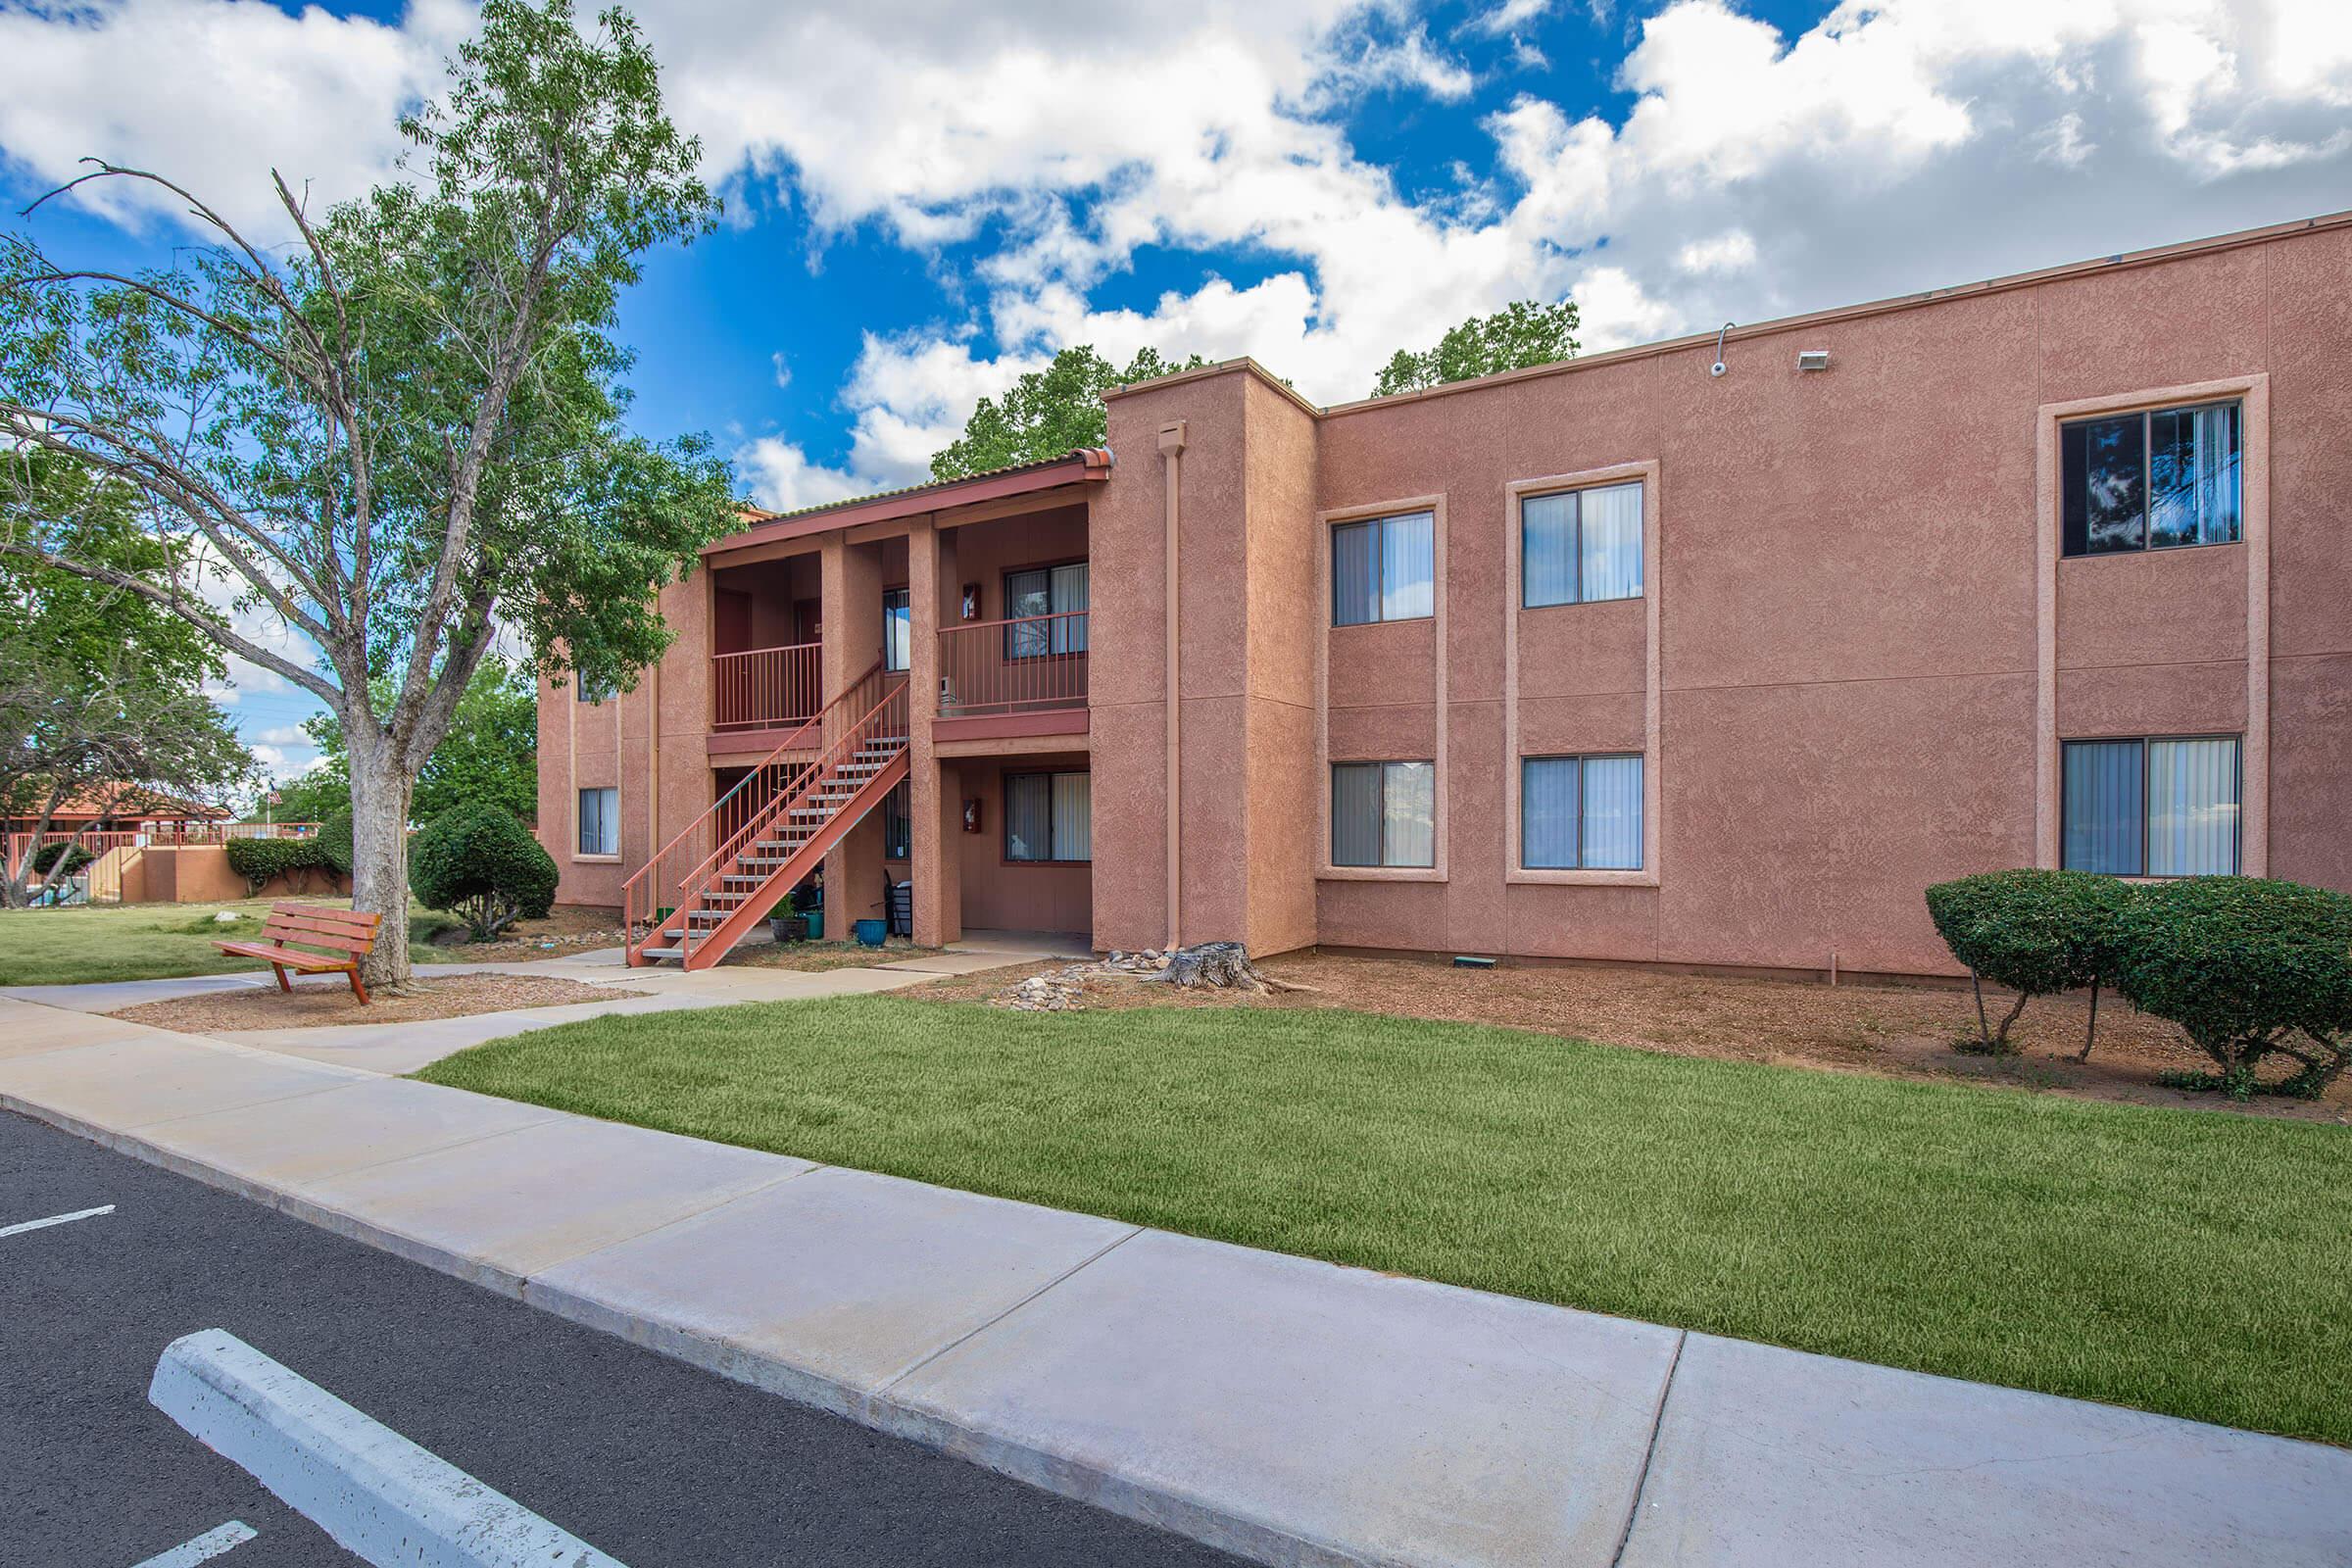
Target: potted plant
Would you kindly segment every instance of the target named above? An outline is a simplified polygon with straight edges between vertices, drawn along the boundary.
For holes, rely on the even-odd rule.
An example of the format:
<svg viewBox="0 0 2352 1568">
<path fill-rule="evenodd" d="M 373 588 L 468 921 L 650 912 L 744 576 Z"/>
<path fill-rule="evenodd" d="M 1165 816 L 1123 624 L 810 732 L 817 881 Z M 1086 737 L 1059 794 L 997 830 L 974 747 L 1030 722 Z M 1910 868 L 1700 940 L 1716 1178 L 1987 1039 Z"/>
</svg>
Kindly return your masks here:
<svg viewBox="0 0 2352 1568">
<path fill-rule="evenodd" d="M 785 912 L 772 916 L 770 923 L 775 940 L 780 944 L 795 943 L 808 939 L 815 934 L 811 927 L 811 915 L 817 908 L 817 896 L 813 889 L 804 886 L 793 890 L 786 900 Z"/>
</svg>

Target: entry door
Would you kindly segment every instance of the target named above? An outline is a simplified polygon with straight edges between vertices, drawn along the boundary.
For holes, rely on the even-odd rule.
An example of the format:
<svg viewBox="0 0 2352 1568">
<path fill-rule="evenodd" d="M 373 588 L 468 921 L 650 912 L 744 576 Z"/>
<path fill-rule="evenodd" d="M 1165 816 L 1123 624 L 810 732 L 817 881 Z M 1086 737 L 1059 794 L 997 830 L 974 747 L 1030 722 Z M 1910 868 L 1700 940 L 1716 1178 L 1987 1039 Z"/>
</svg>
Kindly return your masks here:
<svg viewBox="0 0 2352 1568">
<path fill-rule="evenodd" d="M 720 590 L 715 595 L 714 652 L 721 654 L 743 652 L 753 647 L 754 627 L 753 598 L 749 593 L 732 590 Z"/>
</svg>

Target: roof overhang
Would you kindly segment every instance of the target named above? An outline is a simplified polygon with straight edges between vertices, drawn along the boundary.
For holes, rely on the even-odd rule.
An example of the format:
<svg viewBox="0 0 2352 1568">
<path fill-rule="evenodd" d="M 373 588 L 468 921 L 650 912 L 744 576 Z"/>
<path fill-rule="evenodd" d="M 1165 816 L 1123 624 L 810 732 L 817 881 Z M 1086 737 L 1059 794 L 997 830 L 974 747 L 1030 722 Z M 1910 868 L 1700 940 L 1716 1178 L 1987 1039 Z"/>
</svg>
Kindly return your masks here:
<svg viewBox="0 0 2352 1568">
<path fill-rule="evenodd" d="M 1086 487 L 1109 478 L 1114 459 L 1108 448 L 1079 450 L 1056 459 L 784 514 L 746 512 L 749 526 L 703 547 L 702 555 L 711 557 L 850 530 L 984 508 L 999 515 L 1010 509 L 996 504 L 1029 496 L 1049 505 L 1078 500 Z M 1051 497 L 1046 493 L 1066 489 L 1068 497 Z"/>
</svg>

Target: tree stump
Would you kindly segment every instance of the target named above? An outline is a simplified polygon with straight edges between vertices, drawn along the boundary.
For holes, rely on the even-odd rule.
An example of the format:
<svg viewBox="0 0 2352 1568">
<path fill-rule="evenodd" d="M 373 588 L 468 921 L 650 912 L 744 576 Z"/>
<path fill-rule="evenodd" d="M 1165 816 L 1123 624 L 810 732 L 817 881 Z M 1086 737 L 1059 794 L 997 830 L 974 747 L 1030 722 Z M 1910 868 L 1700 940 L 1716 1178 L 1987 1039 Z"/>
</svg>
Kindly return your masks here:
<svg viewBox="0 0 2352 1568">
<path fill-rule="evenodd" d="M 1250 961 L 1242 943 L 1221 940 L 1174 950 L 1165 968 L 1144 976 L 1147 982 L 1154 981 L 1187 988 L 1238 989 L 1253 994 L 1294 991 L 1303 989 L 1263 975 Z"/>
</svg>

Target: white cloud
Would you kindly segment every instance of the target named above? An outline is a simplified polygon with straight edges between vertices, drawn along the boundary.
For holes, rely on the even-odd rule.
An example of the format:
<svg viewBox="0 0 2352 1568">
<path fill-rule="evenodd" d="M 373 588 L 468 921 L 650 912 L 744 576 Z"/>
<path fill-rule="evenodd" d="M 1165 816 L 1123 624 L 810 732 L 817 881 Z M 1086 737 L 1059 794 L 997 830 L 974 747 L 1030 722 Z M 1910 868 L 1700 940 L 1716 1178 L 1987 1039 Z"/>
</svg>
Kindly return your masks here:
<svg viewBox="0 0 2352 1568">
<path fill-rule="evenodd" d="M 774 384 L 780 389 L 788 388 L 792 380 L 792 373 L 788 364 L 786 355 L 779 350 L 770 354 Z"/>
<path fill-rule="evenodd" d="M 1109 9 L 1066 0 L 943 10 L 918 0 L 812 10 L 680 0 L 645 12 L 674 114 L 706 141 L 711 173 L 756 194 L 772 178 L 828 235 L 860 226 L 921 250 L 983 238 L 944 320 L 871 333 L 838 393 L 850 442 L 838 465 L 773 434 L 746 443 L 740 457 L 763 503 L 791 507 L 914 479 L 975 403 L 1067 343 L 1258 357 L 1321 402 L 1360 396 L 1389 353 L 1514 298 L 1577 295 L 1590 348 L 1977 277 L 2340 207 L 2352 166 L 2352 5 L 2318 0 L 1849 0 L 1802 34 L 1785 34 L 1724 0 L 1672 0 L 1641 22 L 1616 75 L 1632 107 L 1608 117 L 1530 93 L 1492 111 L 1468 106 L 1475 75 L 1553 8 L 1536 0 L 1497 0 L 1437 44 L 1415 0 L 1153 0 Z M 456 0 L 419 0 L 396 30 L 277 12 L 256 0 L 101 0 L 83 24 L 9 12 L 0 26 L 0 146 L 44 171 L 99 134 L 139 155 L 185 152 L 197 167 L 245 168 L 242 147 L 332 150 L 322 179 L 358 180 L 387 156 L 388 106 L 438 65 Z M 1445 193 L 1411 196 L 1349 142 L 1347 116 L 1382 92 L 1418 95 L 1424 114 L 1481 114 L 1489 151 Z M 1105 308 L 1101 287 L 1145 247 L 1276 259 L 1247 284 L 1210 274 L 1137 308 Z M 148 59 L 216 61 L 244 91 L 214 124 L 212 93 L 188 109 L 112 90 L 120 79 L 164 79 Z"/>
<path fill-rule="evenodd" d="M 334 17 L 314 5 L 293 16 L 263 0 L 96 0 L 82 5 L 0 9 L 0 145 L 10 162 L 42 182 L 62 182 L 81 172 L 85 155 L 140 167 L 174 178 L 260 238 L 287 228 L 268 176 L 273 166 L 300 196 L 307 181 L 315 205 L 358 194 L 386 173 L 400 149 L 394 119 L 434 85 L 473 17 L 458 0 L 414 0 L 399 26 Z M 82 188 L 76 199 L 122 220 L 136 211 L 179 213 L 172 199 L 109 180 Z"/>
<path fill-rule="evenodd" d="M 271 726 L 264 729 L 255 738 L 256 743 L 281 747 L 310 745 L 311 741 L 307 731 L 297 724 Z"/>
</svg>

